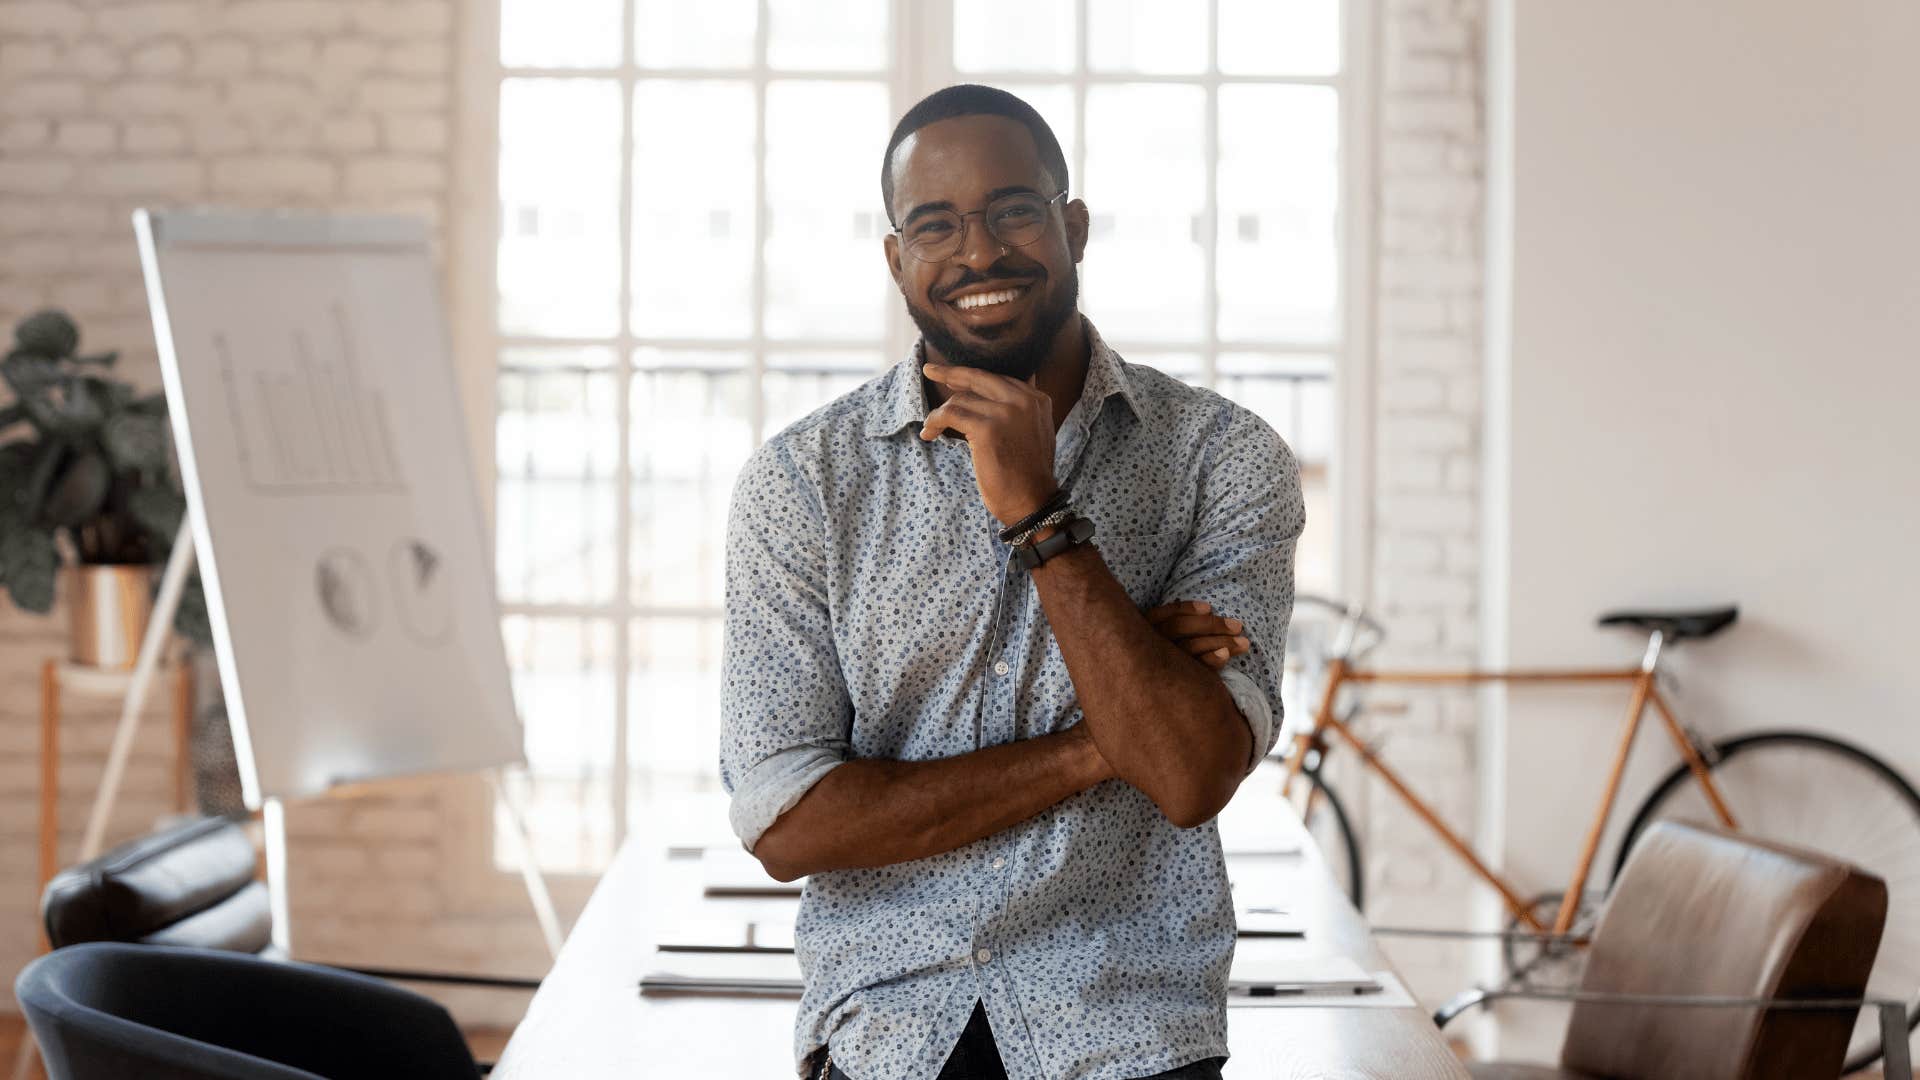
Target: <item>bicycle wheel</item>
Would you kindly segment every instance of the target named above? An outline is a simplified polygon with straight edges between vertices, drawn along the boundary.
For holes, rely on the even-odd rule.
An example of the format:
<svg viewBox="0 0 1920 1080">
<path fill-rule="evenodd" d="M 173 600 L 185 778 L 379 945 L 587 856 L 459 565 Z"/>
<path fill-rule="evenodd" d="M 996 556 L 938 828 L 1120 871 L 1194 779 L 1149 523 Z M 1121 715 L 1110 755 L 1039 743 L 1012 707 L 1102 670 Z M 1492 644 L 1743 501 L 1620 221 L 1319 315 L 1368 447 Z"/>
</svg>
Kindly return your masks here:
<svg viewBox="0 0 1920 1080">
<path fill-rule="evenodd" d="M 1908 1001 L 1908 1026 L 1920 1025 L 1920 794 L 1896 771 L 1864 750 L 1840 740 L 1806 732 L 1780 731 L 1746 735 L 1715 744 L 1708 756 L 1711 775 L 1741 832 L 1842 858 L 1882 878 L 1889 888 L 1887 921 L 1867 994 Z M 1616 881 L 1637 839 L 1655 821 L 1670 818 L 1711 825 L 1719 823 L 1688 767 L 1682 763 L 1658 785 L 1638 811 L 1625 833 L 1613 871 Z M 1863 1011 L 1848 1045 L 1846 1072 L 1862 1069 L 1880 1058 L 1879 1028 L 1870 1011 Z"/>
<path fill-rule="evenodd" d="M 1312 785 L 1303 824 L 1319 849 L 1327 867 L 1357 910 L 1364 910 L 1364 877 L 1360 847 L 1343 803 L 1317 769 L 1303 772 Z"/>
</svg>

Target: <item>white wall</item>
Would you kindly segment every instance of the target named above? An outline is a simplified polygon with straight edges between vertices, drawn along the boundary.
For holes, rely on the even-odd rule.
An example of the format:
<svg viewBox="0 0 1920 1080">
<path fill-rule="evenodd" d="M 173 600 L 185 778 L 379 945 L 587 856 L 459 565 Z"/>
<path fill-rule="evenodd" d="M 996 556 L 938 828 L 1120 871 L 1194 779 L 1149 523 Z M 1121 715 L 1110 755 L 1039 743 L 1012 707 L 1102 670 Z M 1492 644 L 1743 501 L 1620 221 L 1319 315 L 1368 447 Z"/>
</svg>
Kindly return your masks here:
<svg viewBox="0 0 1920 1080">
<path fill-rule="evenodd" d="M 1809 726 L 1859 740 L 1920 777 L 1920 571 L 1913 560 L 1920 530 L 1920 106 L 1920 8 L 1906 0 L 1702 0 L 1698 2 L 1531 0 L 1506 6 L 1512 79 L 1510 146 L 1495 138 L 1493 205 L 1496 300 L 1487 445 L 1507 447 L 1488 492 L 1506 532 L 1491 547 L 1498 608 L 1487 615 L 1514 664 L 1633 662 L 1638 643 L 1590 625 L 1608 606 L 1740 602 L 1741 622 L 1719 639 L 1676 655 L 1682 716 L 1717 734 L 1763 725 Z M 1504 862 L 1525 883 L 1565 882 L 1603 778 L 1625 694 L 1549 696 L 1514 694 L 1503 727 Z M 1656 722 L 1621 798 L 1626 811 L 1673 759 Z"/>
</svg>

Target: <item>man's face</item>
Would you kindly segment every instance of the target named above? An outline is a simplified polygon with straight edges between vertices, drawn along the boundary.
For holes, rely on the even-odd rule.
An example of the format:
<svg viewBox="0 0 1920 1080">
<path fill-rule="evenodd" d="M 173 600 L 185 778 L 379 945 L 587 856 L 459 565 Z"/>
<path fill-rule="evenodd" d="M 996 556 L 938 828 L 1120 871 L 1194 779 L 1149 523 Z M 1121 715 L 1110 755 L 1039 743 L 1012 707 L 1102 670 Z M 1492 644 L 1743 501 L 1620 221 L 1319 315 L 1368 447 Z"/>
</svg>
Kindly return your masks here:
<svg viewBox="0 0 1920 1080">
<path fill-rule="evenodd" d="M 961 248 L 946 259 L 929 262 L 916 257 L 896 232 L 888 235 L 884 244 L 890 269 L 913 319 L 929 343 L 950 361 L 1023 380 L 1040 368 L 1058 331 L 1077 310 L 1077 263 L 1084 253 L 1088 214 L 1082 201 L 1049 204 L 1047 226 L 1038 239 L 1021 246 L 1007 245 L 987 230 L 984 213 L 967 214 Z M 1002 116 L 974 115 L 941 120 L 925 126 L 902 142 L 893 156 L 894 220 L 910 232 L 913 221 L 928 210 L 979 211 L 996 197 L 1029 191 L 1045 199 L 1058 194 L 1059 186 L 1042 165 L 1033 138 L 1022 124 Z M 1014 292 L 1013 298 L 986 305 L 965 299 Z"/>
</svg>

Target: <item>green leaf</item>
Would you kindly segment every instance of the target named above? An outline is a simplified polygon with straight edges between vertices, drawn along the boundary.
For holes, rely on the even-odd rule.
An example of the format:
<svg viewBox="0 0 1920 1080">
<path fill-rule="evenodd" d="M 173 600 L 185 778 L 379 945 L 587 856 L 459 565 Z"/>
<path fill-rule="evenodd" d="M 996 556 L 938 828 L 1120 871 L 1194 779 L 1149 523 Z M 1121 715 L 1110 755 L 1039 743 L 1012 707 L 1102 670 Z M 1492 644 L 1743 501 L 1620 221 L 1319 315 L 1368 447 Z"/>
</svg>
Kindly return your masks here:
<svg viewBox="0 0 1920 1080">
<path fill-rule="evenodd" d="M 36 426 L 49 436 L 71 442 L 80 442 L 93 435 L 105 419 L 106 411 L 96 393 L 88 388 L 86 380 L 72 375 L 57 379 L 43 398 L 23 397 L 22 401 Z"/>
<path fill-rule="evenodd" d="M 9 352 L 0 363 L 0 375 L 19 398 L 24 399 L 41 392 L 59 376 L 59 364 L 57 360 L 25 349 L 16 349 Z"/>
<path fill-rule="evenodd" d="M 124 409 L 134 398 L 135 390 L 130 384 L 107 375 L 92 372 L 78 371 L 73 376 L 93 397 L 104 413 L 109 416 Z"/>
<path fill-rule="evenodd" d="M 19 439 L 0 444 L 0 528 L 11 514 L 26 521 L 25 500 L 26 490 L 43 445 L 37 440 Z"/>
<path fill-rule="evenodd" d="M 70 356 L 78 346 L 79 331 L 75 323 L 65 312 L 55 309 L 47 309 L 29 316 L 17 325 L 15 331 L 16 340 L 23 349 L 58 358 Z"/>
<path fill-rule="evenodd" d="M 35 455 L 29 464 L 25 484 L 20 493 L 18 506 L 24 520 L 36 522 L 41 519 L 43 505 L 56 478 L 58 469 L 66 454 L 65 445 L 53 440 L 46 440 L 34 445 Z"/>
<path fill-rule="evenodd" d="M 129 511 L 138 525 L 153 537 L 157 550 L 170 547 L 179 530 L 181 520 L 186 510 L 186 500 L 182 495 L 169 489 L 149 487 L 134 490 L 129 496 Z"/>
<path fill-rule="evenodd" d="M 113 479 L 112 469 L 103 455 L 92 451 L 82 451 L 62 472 L 49 493 L 42 512 L 43 520 L 56 527 L 75 527 L 98 515 L 106 502 Z"/>
<path fill-rule="evenodd" d="M 23 438 L 0 443 L 0 492 L 24 482 L 33 462 L 38 456 L 42 444 L 34 440 Z"/>
<path fill-rule="evenodd" d="M 134 399 L 126 405 L 126 409 L 131 412 L 148 413 L 166 416 L 168 409 L 167 400 L 164 391 L 160 391 Z"/>
<path fill-rule="evenodd" d="M 107 420 L 101 434 L 102 446 L 118 469 L 146 470 L 164 469 L 168 463 L 167 422 L 161 417 L 129 412 L 121 412 Z"/>
<path fill-rule="evenodd" d="M 6 522 L 0 529 L 0 573 L 15 604 L 30 612 L 45 613 L 51 609 L 54 597 L 54 583 L 58 567 L 58 554 L 52 533 L 15 522 Z"/>
</svg>

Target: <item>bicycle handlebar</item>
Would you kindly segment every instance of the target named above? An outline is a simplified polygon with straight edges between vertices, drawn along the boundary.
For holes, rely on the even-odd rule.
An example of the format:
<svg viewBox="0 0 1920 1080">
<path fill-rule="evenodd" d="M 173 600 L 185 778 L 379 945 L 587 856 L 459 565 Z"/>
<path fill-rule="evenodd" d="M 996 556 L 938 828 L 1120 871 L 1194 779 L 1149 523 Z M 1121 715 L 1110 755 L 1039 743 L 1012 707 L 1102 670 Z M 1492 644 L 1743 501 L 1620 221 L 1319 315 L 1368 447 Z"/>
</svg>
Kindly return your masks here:
<svg viewBox="0 0 1920 1080">
<path fill-rule="evenodd" d="M 1302 602 L 1312 605 L 1324 607 L 1345 616 L 1353 618 L 1377 636 L 1385 636 L 1385 628 L 1359 605 L 1350 604 L 1317 594 L 1300 592 L 1295 595 L 1296 606 Z"/>
<path fill-rule="evenodd" d="M 1365 648 L 1359 648 L 1357 641 L 1349 640 L 1343 653 L 1350 656 L 1357 656 L 1383 641 L 1387 635 L 1386 628 L 1361 606 L 1310 593 L 1295 593 L 1295 609 L 1303 605 L 1323 608 L 1339 616 L 1345 625 L 1364 630 L 1372 637 Z"/>
</svg>

